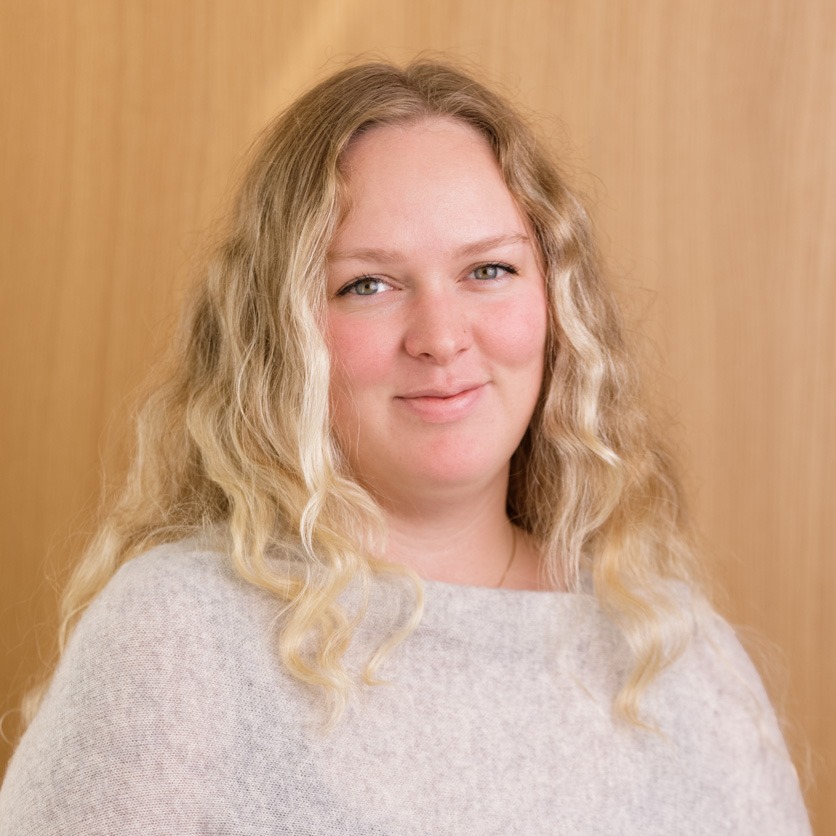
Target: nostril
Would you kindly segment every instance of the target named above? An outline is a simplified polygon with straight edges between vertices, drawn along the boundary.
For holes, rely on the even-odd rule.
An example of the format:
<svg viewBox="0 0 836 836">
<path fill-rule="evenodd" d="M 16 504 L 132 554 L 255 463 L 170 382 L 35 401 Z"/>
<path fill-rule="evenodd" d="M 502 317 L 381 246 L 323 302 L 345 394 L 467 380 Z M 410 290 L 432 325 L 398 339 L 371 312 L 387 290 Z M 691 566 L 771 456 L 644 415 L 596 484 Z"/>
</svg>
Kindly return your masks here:
<svg viewBox="0 0 836 836">
<path fill-rule="evenodd" d="M 405 343 L 406 350 L 413 356 L 421 356 L 433 359 L 438 362 L 448 362 L 459 353 L 467 348 L 470 341 L 470 332 L 468 327 L 462 322 L 455 323 L 437 318 L 433 321 L 417 323 L 409 331 L 406 336 Z"/>
</svg>

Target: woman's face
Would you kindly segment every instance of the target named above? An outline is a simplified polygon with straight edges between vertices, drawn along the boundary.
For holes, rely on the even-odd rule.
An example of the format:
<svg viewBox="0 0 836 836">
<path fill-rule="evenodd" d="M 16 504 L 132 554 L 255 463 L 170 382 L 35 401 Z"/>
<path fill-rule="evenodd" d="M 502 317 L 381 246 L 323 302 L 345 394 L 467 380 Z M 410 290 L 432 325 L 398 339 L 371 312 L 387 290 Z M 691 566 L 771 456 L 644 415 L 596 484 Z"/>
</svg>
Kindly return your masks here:
<svg viewBox="0 0 836 836">
<path fill-rule="evenodd" d="M 329 255 L 327 335 L 332 361 L 331 393 L 334 431 L 358 478 L 384 502 L 413 501 L 421 497 L 451 498 L 456 492 L 507 488 L 509 460 L 523 437 L 538 399 L 543 373 L 547 326 L 545 286 L 531 234 L 504 182 L 488 142 L 470 127 L 450 119 L 432 119 L 404 125 L 376 127 L 356 139 L 342 161 L 352 208 L 333 241 Z"/>
</svg>

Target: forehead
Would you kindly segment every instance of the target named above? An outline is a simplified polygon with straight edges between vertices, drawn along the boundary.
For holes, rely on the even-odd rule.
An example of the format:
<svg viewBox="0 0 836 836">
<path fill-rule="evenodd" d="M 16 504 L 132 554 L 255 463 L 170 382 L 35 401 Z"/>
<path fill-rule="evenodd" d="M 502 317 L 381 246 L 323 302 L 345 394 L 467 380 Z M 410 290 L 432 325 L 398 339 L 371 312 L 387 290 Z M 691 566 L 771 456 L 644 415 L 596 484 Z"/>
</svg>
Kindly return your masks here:
<svg viewBox="0 0 836 836">
<path fill-rule="evenodd" d="M 354 139 L 344 155 L 341 166 L 347 201 L 345 215 L 334 243 L 357 236 L 379 239 L 368 244 L 377 246 L 389 244 L 393 235 L 409 236 L 420 231 L 427 233 L 431 227 L 446 226 L 448 232 L 463 236 L 484 236 L 488 234 L 525 234 L 526 225 L 517 205 L 506 185 L 495 156 L 485 137 L 465 123 L 447 118 L 428 118 L 402 124 L 376 126 Z"/>
<path fill-rule="evenodd" d="M 343 168 L 348 169 L 362 164 L 367 157 L 383 149 L 392 149 L 413 145 L 420 146 L 423 153 L 434 143 L 444 143 L 480 146 L 493 158 L 493 154 L 485 136 L 468 123 L 464 121 L 445 116 L 427 116 L 390 123 L 373 125 L 364 129 L 351 139 L 342 157 Z"/>
</svg>

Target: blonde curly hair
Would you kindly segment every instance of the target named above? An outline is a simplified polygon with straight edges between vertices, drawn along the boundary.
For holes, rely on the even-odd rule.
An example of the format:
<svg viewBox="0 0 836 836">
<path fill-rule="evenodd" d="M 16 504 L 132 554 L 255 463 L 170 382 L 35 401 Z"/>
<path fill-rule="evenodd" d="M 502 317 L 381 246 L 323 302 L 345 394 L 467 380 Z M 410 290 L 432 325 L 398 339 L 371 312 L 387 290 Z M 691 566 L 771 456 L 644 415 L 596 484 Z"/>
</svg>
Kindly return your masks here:
<svg viewBox="0 0 836 836">
<path fill-rule="evenodd" d="M 401 68 L 381 61 L 344 68 L 299 98 L 264 131 L 241 185 L 225 231 L 188 306 L 173 357 L 138 417 L 136 455 L 125 485 L 64 591 L 59 642 L 62 651 L 80 615 L 121 564 L 156 544 L 201 534 L 227 553 L 241 578 L 273 594 L 282 613 L 278 652 L 291 675 L 323 689 L 330 700 L 330 716 L 337 720 L 357 680 L 343 660 L 362 613 L 345 613 L 339 598 L 351 582 L 366 588 L 381 573 L 408 572 L 382 560 L 387 525 L 376 501 L 353 479 L 332 437 L 329 415 L 329 357 L 322 333 L 326 254 L 346 204 L 340 161 L 351 139 L 374 126 L 439 116 L 457 120 L 477 130 L 490 143 L 508 188 L 531 225 L 545 270 L 550 313 L 543 391 L 525 437 L 512 458 L 507 503 L 510 518 L 540 543 L 546 579 L 556 589 L 578 590 L 582 571 L 591 571 L 597 598 L 618 622 L 635 656 L 632 671 L 616 700 L 617 713 L 638 725 L 641 692 L 683 649 L 691 628 L 675 602 L 673 578 L 693 584 L 692 554 L 678 482 L 640 400 L 634 364 L 610 289 L 603 280 L 588 217 L 534 133 L 511 105 L 468 74 L 441 62 L 420 60 Z M 421 582 L 413 575 L 417 595 L 413 617 L 395 635 L 387 636 L 362 675 L 373 683 L 375 666 L 420 622 Z M 31 717 L 40 694 L 32 693 L 26 712 Z"/>
</svg>

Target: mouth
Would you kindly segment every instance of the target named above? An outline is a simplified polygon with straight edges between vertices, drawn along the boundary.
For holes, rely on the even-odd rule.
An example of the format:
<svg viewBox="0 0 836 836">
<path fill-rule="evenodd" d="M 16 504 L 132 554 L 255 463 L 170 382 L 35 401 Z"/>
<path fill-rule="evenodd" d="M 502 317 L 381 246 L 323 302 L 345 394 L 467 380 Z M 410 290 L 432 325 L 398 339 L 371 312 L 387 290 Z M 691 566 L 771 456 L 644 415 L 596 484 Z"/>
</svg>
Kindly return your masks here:
<svg viewBox="0 0 836 836">
<path fill-rule="evenodd" d="M 428 398 L 435 399 L 448 400 L 478 389 L 486 384 L 482 382 L 470 382 L 466 383 L 455 384 L 449 387 L 432 388 L 420 389 L 403 394 L 397 397 L 406 400 Z"/>
<path fill-rule="evenodd" d="M 466 383 L 448 387 L 420 389 L 398 396 L 395 400 L 403 405 L 409 412 L 428 423 L 449 423 L 466 417 L 473 412 L 481 399 L 488 383 Z"/>
</svg>

